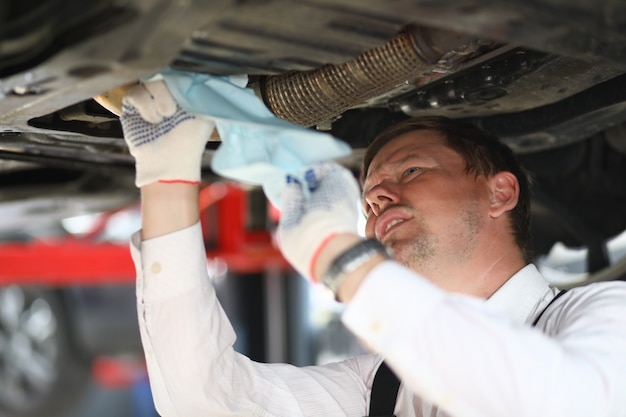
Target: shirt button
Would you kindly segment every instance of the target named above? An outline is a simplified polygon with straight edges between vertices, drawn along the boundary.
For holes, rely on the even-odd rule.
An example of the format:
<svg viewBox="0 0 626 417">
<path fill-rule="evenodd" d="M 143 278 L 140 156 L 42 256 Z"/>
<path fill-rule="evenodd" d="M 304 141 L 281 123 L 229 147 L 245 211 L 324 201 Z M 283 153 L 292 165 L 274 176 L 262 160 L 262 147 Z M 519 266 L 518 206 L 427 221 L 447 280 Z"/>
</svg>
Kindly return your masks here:
<svg viewBox="0 0 626 417">
<path fill-rule="evenodd" d="M 382 330 L 382 324 L 380 321 L 376 320 L 377 321 L 373 321 L 370 326 L 371 331 L 376 334 L 381 332 Z"/>
<path fill-rule="evenodd" d="M 161 272 L 162 268 L 161 264 L 158 262 L 154 262 L 151 266 L 151 272 L 155 274 L 157 274 Z"/>
</svg>

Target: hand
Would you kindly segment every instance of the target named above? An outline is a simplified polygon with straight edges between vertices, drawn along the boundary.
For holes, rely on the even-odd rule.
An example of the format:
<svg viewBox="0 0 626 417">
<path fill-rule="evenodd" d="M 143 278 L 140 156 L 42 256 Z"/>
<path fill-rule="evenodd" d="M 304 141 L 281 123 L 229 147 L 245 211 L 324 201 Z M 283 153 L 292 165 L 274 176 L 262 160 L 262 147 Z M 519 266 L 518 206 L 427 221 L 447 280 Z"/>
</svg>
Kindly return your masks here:
<svg viewBox="0 0 626 417">
<path fill-rule="evenodd" d="M 305 173 L 306 184 L 301 184 L 289 176 L 282 197 L 282 210 L 278 230 L 278 242 L 284 256 L 301 275 L 316 283 L 321 280 L 321 276 L 315 276 L 314 272 L 318 256 L 332 238 L 343 233 L 357 234 L 358 208 L 360 189 L 351 172 L 335 163 L 325 162 L 313 164 Z"/>
<path fill-rule="evenodd" d="M 201 165 L 203 152 L 214 126 L 213 122 L 189 113 L 179 107 L 164 81 L 161 80 L 135 86 L 126 95 L 123 100 L 123 112 L 120 118 L 128 147 L 136 162 L 136 185 L 140 187 L 155 182 L 172 182 L 199 183 L 201 178 Z"/>
</svg>

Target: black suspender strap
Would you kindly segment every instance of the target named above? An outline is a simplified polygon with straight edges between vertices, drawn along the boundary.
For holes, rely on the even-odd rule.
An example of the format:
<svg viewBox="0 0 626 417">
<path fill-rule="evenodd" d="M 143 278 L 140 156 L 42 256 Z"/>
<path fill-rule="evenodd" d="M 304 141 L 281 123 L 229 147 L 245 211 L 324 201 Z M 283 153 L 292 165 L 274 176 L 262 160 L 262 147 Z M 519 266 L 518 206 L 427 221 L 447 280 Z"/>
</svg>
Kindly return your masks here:
<svg viewBox="0 0 626 417">
<path fill-rule="evenodd" d="M 539 314 L 535 319 L 531 326 L 535 327 L 536 326 L 540 319 L 550 306 L 559 298 L 568 291 L 566 290 L 561 290 L 548 304 Z"/>
<path fill-rule="evenodd" d="M 399 389 L 400 382 L 398 378 L 383 361 L 377 371 L 373 381 L 370 404 L 369 417 L 393 417 L 397 394 Z"/>
<path fill-rule="evenodd" d="M 368 417 L 395 417 L 393 414 L 400 383 L 398 378 L 383 361 L 377 371 L 373 382 L 371 395 L 370 408 Z M 548 304 L 533 321 L 532 326 L 535 327 L 543 315 L 552 304 L 568 290 L 561 290 Z"/>
</svg>

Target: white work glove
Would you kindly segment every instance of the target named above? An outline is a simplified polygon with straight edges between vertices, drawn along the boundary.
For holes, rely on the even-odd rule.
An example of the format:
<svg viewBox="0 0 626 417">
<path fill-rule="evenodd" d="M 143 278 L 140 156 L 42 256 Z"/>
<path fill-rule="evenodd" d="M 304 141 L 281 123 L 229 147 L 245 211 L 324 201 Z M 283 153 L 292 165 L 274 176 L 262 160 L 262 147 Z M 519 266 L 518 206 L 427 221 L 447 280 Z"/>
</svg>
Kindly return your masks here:
<svg viewBox="0 0 626 417">
<path fill-rule="evenodd" d="M 129 90 L 123 99 L 123 112 L 120 119 L 128 147 L 136 162 L 136 183 L 137 187 L 156 182 L 174 182 L 199 183 L 201 179 L 201 161 L 206 144 L 214 127 L 214 122 L 188 113 L 178 105 L 164 81 L 160 80 L 138 85 Z"/>
<path fill-rule="evenodd" d="M 284 256 L 299 273 L 316 284 L 323 277 L 313 277 L 313 270 L 316 259 L 323 247 L 334 236 L 341 233 L 357 233 L 358 209 L 357 205 L 360 197 L 360 189 L 352 173 L 338 164 L 330 162 L 323 162 L 312 165 L 304 174 L 306 184 L 302 184 L 289 176 L 282 197 L 282 209 L 278 229 L 278 244 Z"/>
</svg>

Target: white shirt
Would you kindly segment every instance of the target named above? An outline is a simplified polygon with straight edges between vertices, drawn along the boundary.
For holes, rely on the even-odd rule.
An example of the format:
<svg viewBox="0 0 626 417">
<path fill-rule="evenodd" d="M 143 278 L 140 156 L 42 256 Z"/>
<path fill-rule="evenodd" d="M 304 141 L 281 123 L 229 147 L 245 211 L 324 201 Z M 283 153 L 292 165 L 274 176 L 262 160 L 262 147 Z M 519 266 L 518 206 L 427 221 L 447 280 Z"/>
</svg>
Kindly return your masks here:
<svg viewBox="0 0 626 417">
<path fill-rule="evenodd" d="M 596 284 L 571 290 L 548 308 L 535 330 L 529 325 L 556 294 L 532 264 L 523 268 L 487 301 L 445 292 L 407 269 L 391 261 L 377 266 L 367 277 L 343 315 L 344 323 L 361 339 L 384 357 L 402 380 L 395 412 L 396 416 L 520 417 L 525 416 L 626 417 L 626 284 L 619 282 Z M 131 248 L 137 271 L 137 299 L 140 328 L 155 405 L 161 417 L 230 416 L 367 416 L 372 380 L 383 357 L 378 354 L 365 355 L 330 365 L 298 368 L 287 364 L 258 364 L 233 350 L 235 335 L 208 279 L 201 229 L 198 224 L 179 232 L 141 242 L 138 234 L 133 235 Z"/>
</svg>

